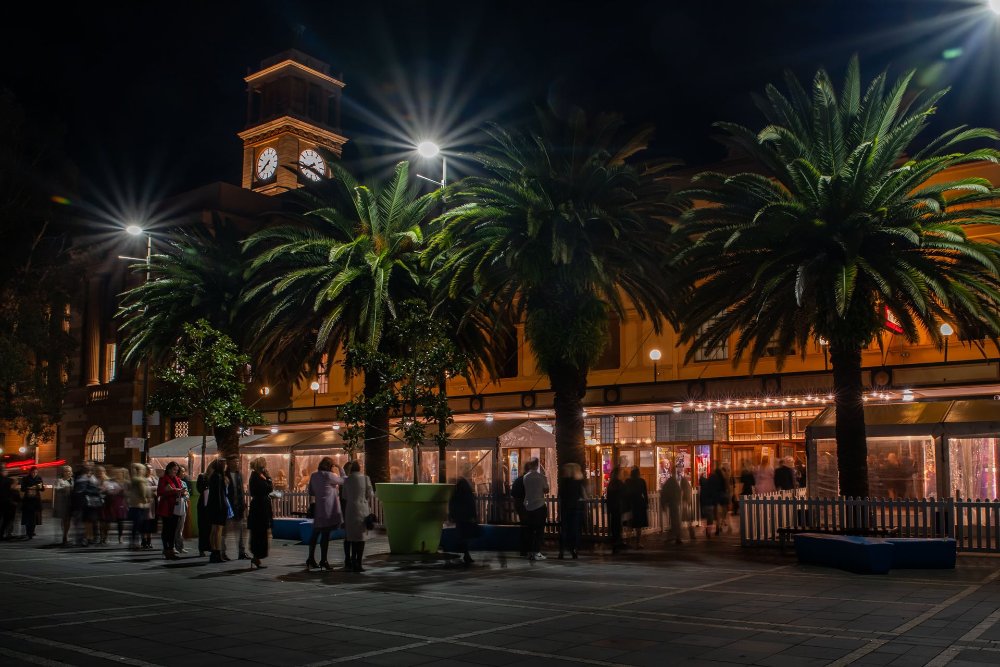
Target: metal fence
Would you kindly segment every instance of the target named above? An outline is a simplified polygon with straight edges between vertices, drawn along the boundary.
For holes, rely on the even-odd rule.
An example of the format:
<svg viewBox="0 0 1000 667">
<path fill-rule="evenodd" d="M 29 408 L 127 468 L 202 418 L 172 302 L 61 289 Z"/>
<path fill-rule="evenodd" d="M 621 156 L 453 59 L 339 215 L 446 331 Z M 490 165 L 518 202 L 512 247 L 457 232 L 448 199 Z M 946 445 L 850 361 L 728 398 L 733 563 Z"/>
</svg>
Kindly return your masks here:
<svg viewBox="0 0 1000 667">
<path fill-rule="evenodd" d="M 949 537 L 956 539 L 958 551 L 966 552 L 1000 553 L 1000 500 L 965 500 L 958 498 L 922 499 L 856 498 L 849 497 L 821 498 L 783 495 L 779 493 L 765 496 L 745 496 L 740 498 L 740 537 L 742 546 L 759 546 L 778 545 L 782 540 L 782 533 L 813 530 L 828 532 L 884 533 L 902 537 Z"/>
</svg>

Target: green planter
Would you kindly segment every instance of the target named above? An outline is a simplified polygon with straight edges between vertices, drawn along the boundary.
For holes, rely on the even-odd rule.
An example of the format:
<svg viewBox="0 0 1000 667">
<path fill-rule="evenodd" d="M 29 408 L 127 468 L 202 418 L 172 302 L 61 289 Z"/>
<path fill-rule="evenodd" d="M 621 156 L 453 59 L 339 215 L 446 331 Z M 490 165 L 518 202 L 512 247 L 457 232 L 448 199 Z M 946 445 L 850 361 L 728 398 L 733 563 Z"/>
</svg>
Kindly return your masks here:
<svg viewBox="0 0 1000 667">
<path fill-rule="evenodd" d="M 387 532 L 391 554 L 436 553 L 439 546 L 443 524 L 447 517 L 448 503 L 455 485 L 447 484 L 377 483 L 376 492 L 383 509 L 383 522 Z"/>
</svg>

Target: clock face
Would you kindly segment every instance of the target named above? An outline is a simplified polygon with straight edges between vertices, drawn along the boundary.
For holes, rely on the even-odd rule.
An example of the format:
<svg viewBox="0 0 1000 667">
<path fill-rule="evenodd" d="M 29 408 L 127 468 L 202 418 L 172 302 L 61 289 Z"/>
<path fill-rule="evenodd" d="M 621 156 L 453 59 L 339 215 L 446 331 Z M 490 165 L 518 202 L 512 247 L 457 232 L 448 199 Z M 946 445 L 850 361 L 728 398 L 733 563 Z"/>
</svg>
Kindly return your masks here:
<svg viewBox="0 0 1000 667">
<path fill-rule="evenodd" d="M 325 175 L 325 163 L 321 156 L 315 151 L 311 149 L 307 149 L 300 154 L 299 163 L 300 169 L 305 176 L 311 180 L 318 181 Z"/>
<path fill-rule="evenodd" d="M 260 154 L 258 158 L 256 167 L 257 175 L 260 180 L 268 180 L 274 176 L 278 163 L 278 156 L 277 152 L 274 148 L 270 147 L 263 150 Z"/>
</svg>

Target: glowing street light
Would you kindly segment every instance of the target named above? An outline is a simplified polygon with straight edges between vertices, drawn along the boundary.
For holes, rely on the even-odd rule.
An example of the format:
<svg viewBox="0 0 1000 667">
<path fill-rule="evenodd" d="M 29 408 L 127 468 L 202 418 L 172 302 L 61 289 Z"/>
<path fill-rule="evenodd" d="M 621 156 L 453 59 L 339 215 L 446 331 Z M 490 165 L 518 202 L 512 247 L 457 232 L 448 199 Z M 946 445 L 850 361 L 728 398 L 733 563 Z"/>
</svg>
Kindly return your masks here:
<svg viewBox="0 0 1000 667">
<path fill-rule="evenodd" d="M 649 351 L 649 359 L 653 361 L 654 379 L 654 384 L 658 382 L 658 370 L 657 363 L 659 359 L 660 361 L 662 355 L 660 350 L 655 348 Z"/>
<path fill-rule="evenodd" d="M 313 392 L 313 407 L 316 407 L 316 403 L 318 391 L 320 388 L 320 384 L 317 380 L 311 381 L 310 387 Z"/>
<path fill-rule="evenodd" d="M 441 180 L 439 181 L 429 178 L 416 173 L 417 177 L 432 183 L 442 188 L 446 186 L 447 168 L 447 162 L 446 157 L 442 152 L 440 147 L 436 142 L 425 140 L 418 143 L 416 147 L 417 152 L 421 157 L 429 159 L 440 155 L 442 162 Z"/>
<path fill-rule="evenodd" d="M 947 363 L 948 359 L 948 345 L 950 336 L 954 334 L 954 329 L 949 323 L 943 323 L 939 329 L 940 333 L 944 336 L 944 362 Z M 995 0 L 998 4 L 1000 7 L 1000 0 Z"/>
<path fill-rule="evenodd" d="M 150 361 L 148 353 L 142 367 L 143 369 L 141 435 L 143 442 L 140 459 L 142 463 L 146 463 L 148 448 L 148 413 L 149 375 L 149 367 Z M 119 259 L 123 259 L 135 261 L 144 261 L 146 269 L 144 282 L 148 284 L 150 280 L 151 268 L 152 235 L 137 224 L 131 223 L 126 226 L 124 231 L 132 236 L 146 235 L 146 255 L 144 260 L 137 258 L 119 255 Z M 204 445 L 203 443 L 202 461 L 204 466 Z"/>
</svg>

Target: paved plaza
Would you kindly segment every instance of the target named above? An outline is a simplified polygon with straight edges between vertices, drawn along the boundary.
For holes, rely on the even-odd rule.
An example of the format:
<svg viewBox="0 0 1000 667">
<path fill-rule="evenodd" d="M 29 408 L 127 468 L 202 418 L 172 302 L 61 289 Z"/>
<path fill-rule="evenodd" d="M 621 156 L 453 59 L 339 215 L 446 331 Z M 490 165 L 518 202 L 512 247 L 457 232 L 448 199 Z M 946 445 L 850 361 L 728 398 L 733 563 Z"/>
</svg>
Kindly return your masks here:
<svg viewBox="0 0 1000 667">
<path fill-rule="evenodd" d="M 249 571 L 246 560 L 210 565 L 200 557 L 167 563 L 154 552 L 129 552 L 119 547 L 58 548 L 42 540 L 0 543 L 0 664 L 181 666 L 272 665 L 663 665 L 945 665 L 1000 664 L 1000 560 L 984 557 L 961 557 L 956 571 L 895 571 L 887 576 L 863 576 L 799 564 L 773 550 L 741 549 L 732 538 L 675 546 L 652 540 L 647 548 L 614 558 L 604 550 L 582 553 L 580 559 L 537 562 L 485 553 L 470 569 L 437 561 L 409 562 L 388 557 L 384 538 L 370 542 L 365 574 L 304 572 L 305 547 L 277 539 L 264 570 Z M 330 544 L 335 563 L 341 561 L 341 544 Z"/>
</svg>

